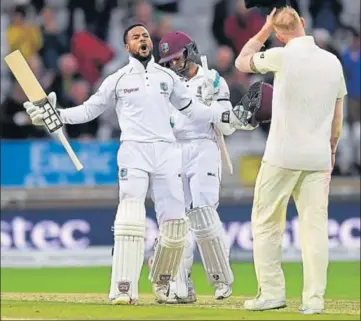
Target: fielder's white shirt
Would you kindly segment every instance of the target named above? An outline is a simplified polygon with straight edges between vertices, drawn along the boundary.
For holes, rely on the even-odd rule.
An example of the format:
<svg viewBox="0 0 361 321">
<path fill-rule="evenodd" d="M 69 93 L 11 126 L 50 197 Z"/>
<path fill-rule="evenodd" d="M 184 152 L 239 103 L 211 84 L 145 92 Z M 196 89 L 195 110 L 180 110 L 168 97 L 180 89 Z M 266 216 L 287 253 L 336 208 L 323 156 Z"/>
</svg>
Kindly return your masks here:
<svg viewBox="0 0 361 321">
<path fill-rule="evenodd" d="M 109 108 L 115 108 L 122 133 L 120 139 L 122 141 L 153 142 L 161 141 L 176 142 L 169 120 L 169 103 L 192 119 L 199 119 L 206 122 L 219 122 L 221 118 L 221 111 L 209 108 L 195 101 L 185 85 L 174 72 L 155 63 L 153 57 L 146 68 L 137 59 L 130 57 L 129 64 L 119 70 L 105 79 L 96 93 L 80 106 L 60 110 L 60 118 L 66 124 L 75 124 L 89 122 L 97 117 Z"/>
<path fill-rule="evenodd" d="M 331 150 L 330 143 L 332 122 L 337 98 L 343 98 L 347 93 L 342 67 L 336 56 L 318 47 L 311 36 L 306 36 L 293 39 L 284 48 L 274 48 L 255 54 L 253 59 L 256 67 L 260 73 L 274 72 L 275 76 L 274 81 L 272 109 L 272 121 L 263 159 L 272 165 L 284 168 L 299 170 L 327 170 L 331 168 Z"/>
<path fill-rule="evenodd" d="M 189 140 L 196 139 L 214 139 L 215 135 L 213 124 L 197 119 L 191 119 L 180 112 L 176 109 L 172 107 L 172 115 L 173 129 L 176 139 L 185 139 Z M 184 78 L 180 78 L 185 84 L 189 91 L 193 96 L 195 100 L 201 101 L 201 88 L 204 81 L 204 69 L 200 66 L 198 66 L 197 74 L 189 80 Z M 232 109 L 231 108 L 229 88 L 223 77 L 220 77 L 220 90 L 217 98 L 218 106 L 213 105 L 209 108 L 223 108 L 224 111 Z"/>
</svg>

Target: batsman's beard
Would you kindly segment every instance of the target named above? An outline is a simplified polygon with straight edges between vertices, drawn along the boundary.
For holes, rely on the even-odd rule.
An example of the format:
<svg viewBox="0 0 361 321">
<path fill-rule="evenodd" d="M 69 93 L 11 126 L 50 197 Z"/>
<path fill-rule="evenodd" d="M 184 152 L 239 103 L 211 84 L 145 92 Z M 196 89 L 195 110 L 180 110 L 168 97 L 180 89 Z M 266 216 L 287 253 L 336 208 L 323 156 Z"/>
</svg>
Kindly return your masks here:
<svg viewBox="0 0 361 321">
<path fill-rule="evenodd" d="M 153 51 L 153 50 L 149 48 L 149 54 L 146 56 L 142 56 L 139 52 L 131 53 L 131 56 L 136 59 L 140 61 L 140 62 L 144 64 L 144 63 L 148 63 L 151 59 Z M 140 48 L 142 50 L 146 50 L 148 48 L 147 45 L 143 44 Z"/>
</svg>

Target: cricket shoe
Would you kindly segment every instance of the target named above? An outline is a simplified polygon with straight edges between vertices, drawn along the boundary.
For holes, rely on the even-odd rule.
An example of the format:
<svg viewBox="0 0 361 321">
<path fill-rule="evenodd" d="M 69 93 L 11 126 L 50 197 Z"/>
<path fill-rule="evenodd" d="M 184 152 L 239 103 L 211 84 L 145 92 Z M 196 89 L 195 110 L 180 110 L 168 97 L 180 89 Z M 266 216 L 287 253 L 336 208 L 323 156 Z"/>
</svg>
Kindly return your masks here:
<svg viewBox="0 0 361 321">
<path fill-rule="evenodd" d="M 187 298 L 181 300 L 182 302 L 180 303 L 195 303 L 197 300 L 196 294 L 194 288 L 193 282 L 189 274 L 188 281 L 188 294 Z"/>
<path fill-rule="evenodd" d="M 170 304 L 191 304 L 196 302 L 197 300 L 196 294 L 195 292 L 193 283 L 189 274 L 187 283 L 188 289 L 188 293 L 187 297 L 180 297 L 172 291 L 172 288 L 171 288 L 168 299 L 167 300 L 165 303 Z"/>
<path fill-rule="evenodd" d="M 169 296 L 170 290 L 170 284 L 168 281 L 165 285 L 165 283 L 153 283 L 152 285 L 153 293 L 155 294 L 156 298 L 156 302 L 161 304 L 166 303 L 167 300 Z M 148 260 L 148 264 L 149 270 L 151 270 L 153 262 L 153 256 L 150 256 Z"/>
<path fill-rule="evenodd" d="M 300 313 L 305 315 L 322 314 L 323 310 L 324 309 L 318 308 L 310 308 L 305 306 L 301 306 L 301 308 L 299 310 Z"/>
<path fill-rule="evenodd" d="M 255 298 L 257 299 L 246 300 L 244 304 L 244 308 L 247 310 L 254 311 L 261 311 L 265 310 L 278 309 L 285 308 L 286 306 L 286 301 L 284 300 L 272 300 L 259 298 Z"/>
<path fill-rule="evenodd" d="M 130 298 L 129 295 L 125 294 L 121 293 L 123 294 L 119 294 L 116 298 L 112 298 L 111 301 L 112 304 L 115 305 L 133 305 L 137 304 L 138 300 L 136 299 Z"/>
<path fill-rule="evenodd" d="M 232 287 L 229 285 L 222 283 L 220 283 L 216 285 L 215 295 L 215 299 L 218 300 L 222 300 L 228 298 L 232 295 Z"/>
<path fill-rule="evenodd" d="M 167 284 L 161 283 L 154 283 L 152 284 L 153 292 L 156 297 L 156 302 L 161 303 L 165 303 L 167 300 L 169 296 L 169 288 L 170 286 L 168 282 Z"/>
</svg>

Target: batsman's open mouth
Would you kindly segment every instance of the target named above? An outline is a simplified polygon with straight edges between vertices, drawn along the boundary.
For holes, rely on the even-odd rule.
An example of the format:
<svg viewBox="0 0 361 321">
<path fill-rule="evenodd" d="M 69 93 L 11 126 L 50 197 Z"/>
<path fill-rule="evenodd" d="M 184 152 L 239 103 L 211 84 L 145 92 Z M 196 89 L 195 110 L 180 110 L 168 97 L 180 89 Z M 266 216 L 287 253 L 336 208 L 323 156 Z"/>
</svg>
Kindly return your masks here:
<svg viewBox="0 0 361 321">
<path fill-rule="evenodd" d="M 148 51 L 148 46 L 146 44 L 142 44 L 140 47 L 140 52 L 144 54 L 147 53 L 148 53 L 149 49 Z"/>
</svg>

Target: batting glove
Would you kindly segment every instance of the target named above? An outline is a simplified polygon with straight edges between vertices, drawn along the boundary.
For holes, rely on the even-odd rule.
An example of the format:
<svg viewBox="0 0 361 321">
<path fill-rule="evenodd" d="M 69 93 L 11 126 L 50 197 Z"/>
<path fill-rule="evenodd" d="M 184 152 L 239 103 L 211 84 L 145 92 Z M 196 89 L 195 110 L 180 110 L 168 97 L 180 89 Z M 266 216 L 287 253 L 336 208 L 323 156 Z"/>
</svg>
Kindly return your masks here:
<svg viewBox="0 0 361 321">
<path fill-rule="evenodd" d="M 250 124 L 246 123 L 238 118 L 232 109 L 231 111 L 227 111 L 223 112 L 221 122 L 224 123 L 229 124 L 231 128 L 233 128 L 239 130 L 245 130 L 250 131 L 248 130 L 253 130 L 258 127 L 258 123 L 256 127 L 255 127 Z"/>
<path fill-rule="evenodd" d="M 235 128 L 241 130 L 247 130 L 247 131 L 256 129 L 259 125 L 258 122 L 254 127 L 250 122 L 250 121 L 253 115 L 250 111 L 245 110 L 243 106 L 241 105 L 236 105 L 232 110 L 233 113 L 231 113 L 236 119 L 232 118 L 234 119 Z M 238 119 L 238 122 L 235 120 Z"/>
<path fill-rule="evenodd" d="M 28 101 L 23 104 L 23 105 L 28 115 L 29 115 L 33 125 L 38 126 L 42 126 L 44 125 L 43 121 L 44 115 L 44 110 L 41 106 L 37 106 L 33 103 L 29 101 Z M 57 99 L 56 94 L 57 93 L 53 92 L 49 94 L 47 98 L 51 105 L 55 107 L 56 105 Z"/>
<path fill-rule="evenodd" d="M 201 89 L 201 94 L 202 100 L 205 104 L 209 106 L 214 99 L 214 97 L 218 95 L 220 90 L 220 76 L 218 72 L 216 70 L 212 69 L 205 75 L 203 83 Z"/>
</svg>

